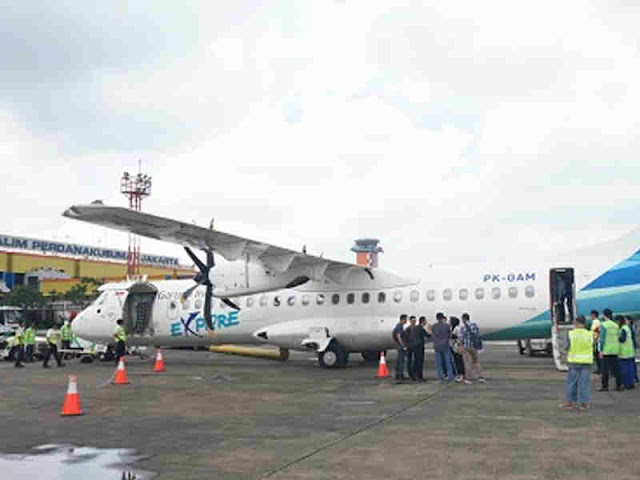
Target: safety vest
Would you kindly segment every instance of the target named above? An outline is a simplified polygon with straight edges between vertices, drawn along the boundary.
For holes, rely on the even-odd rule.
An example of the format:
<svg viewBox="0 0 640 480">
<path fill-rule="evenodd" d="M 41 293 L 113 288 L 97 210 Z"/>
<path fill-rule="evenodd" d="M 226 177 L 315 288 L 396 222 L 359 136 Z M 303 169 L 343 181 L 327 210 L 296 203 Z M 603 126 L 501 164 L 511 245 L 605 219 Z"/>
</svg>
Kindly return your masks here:
<svg viewBox="0 0 640 480">
<path fill-rule="evenodd" d="M 126 341 L 127 337 L 126 331 L 125 330 L 123 326 L 118 325 L 116 329 L 115 334 L 116 341 Z"/>
<path fill-rule="evenodd" d="M 25 345 L 34 345 L 35 343 L 35 331 L 33 327 L 29 327 L 25 329 L 24 334 L 24 341 Z"/>
<path fill-rule="evenodd" d="M 635 351 L 633 343 L 632 334 L 630 327 L 628 325 L 624 325 L 621 330 L 626 332 L 626 337 L 625 341 L 620 344 L 620 349 L 619 358 L 624 359 L 635 358 Z"/>
<path fill-rule="evenodd" d="M 61 335 L 60 331 L 52 329 L 47 332 L 47 339 L 48 343 L 56 345 L 59 343 Z"/>
<path fill-rule="evenodd" d="M 23 344 L 24 340 L 24 333 L 22 329 L 18 328 L 15 332 L 14 334 L 13 343 L 14 346 L 20 346 Z"/>
<path fill-rule="evenodd" d="M 73 338 L 73 333 L 71 328 L 70 325 L 66 324 L 64 325 L 63 325 L 60 331 L 62 336 L 62 340 L 65 341 L 71 341 Z"/>
<path fill-rule="evenodd" d="M 605 342 L 602 348 L 602 355 L 619 355 L 620 349 L 620 344 L 619 339 L 620 329 L 618 325 L 610 319 L 606 319 L 601 325 L 601 329 L 603 329 L 606 331 L 606 335 Z"/>
<path fill-rule="evenodd" d="M 570 346 L 567 359 L 567 363 L 584 364 L 593 364 L 593 336 L 592 332 L 583 328 L 577 328 L 569 332 Z"/>
</svg>

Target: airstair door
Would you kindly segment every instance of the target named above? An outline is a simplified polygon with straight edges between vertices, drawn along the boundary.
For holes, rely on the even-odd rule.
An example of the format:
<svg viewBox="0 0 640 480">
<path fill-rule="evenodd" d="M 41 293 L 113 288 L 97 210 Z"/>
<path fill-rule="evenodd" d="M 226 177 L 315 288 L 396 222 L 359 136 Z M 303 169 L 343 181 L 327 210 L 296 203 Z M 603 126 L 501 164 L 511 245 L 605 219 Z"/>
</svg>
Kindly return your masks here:
<svg viewBox="0 0 640 480">
<path fill-rule="evenodd" d="M 575 288 L 575 277 L 573 268 L 568 267 L 566 268 L 554 268 L 550 269 L 549 280 L 550 303 L 552 344 L 554 361 L 558 370 L 565 371 L 568 369 L 566 356 L 565 346 L 569 331 L 573 328 L 576 315 Z"/>
</svg>

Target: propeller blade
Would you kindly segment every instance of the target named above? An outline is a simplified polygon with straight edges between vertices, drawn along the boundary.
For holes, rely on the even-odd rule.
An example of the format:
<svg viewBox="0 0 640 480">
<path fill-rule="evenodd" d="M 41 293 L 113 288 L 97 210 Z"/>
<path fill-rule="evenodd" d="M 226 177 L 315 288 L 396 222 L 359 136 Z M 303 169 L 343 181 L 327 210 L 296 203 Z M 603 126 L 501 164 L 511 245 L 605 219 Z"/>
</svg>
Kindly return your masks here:
<svg viewBox="0 0 640 480">
<path fill-rule="evenodd" d="M 212 287 L 209 282 L 206 287 L 205 299 L 204 306 L 204 310 L 203 315 L 204 313 L 205 322 L 210 331 L 214 331 L 214 325 L 212 319 Z"/>
<path fill-rule="evenodd" d="M 196 283 L 195 285 L 189 288 L 182 294 L 183 300 L 186 300 L 193 292 L 199 285 L 199 283 Z"/>
<path fill-rule="evenodd" d="M 206 252 L 207 265 L 209 268 L 213 268 L 215 265 L 214 257 L 213 252 L 211 249 L 207 249 Z"/>
<path fill-rule="evenodd" d="M 241 310 L 239 306 L 237 305 L 227 297 L 221 297 L 221 300 L 228 306 L 234 309 L 239 311 Z"/>
<path fill-rule="evenodd" d="M 207 267 L 194 253 L 190 248 L 185 246 L 184 248 L 187 253 L 192 260 L 197 266 L 202 273 L 208 277 L 207 273 L 208 271 Z"/>
</svg>

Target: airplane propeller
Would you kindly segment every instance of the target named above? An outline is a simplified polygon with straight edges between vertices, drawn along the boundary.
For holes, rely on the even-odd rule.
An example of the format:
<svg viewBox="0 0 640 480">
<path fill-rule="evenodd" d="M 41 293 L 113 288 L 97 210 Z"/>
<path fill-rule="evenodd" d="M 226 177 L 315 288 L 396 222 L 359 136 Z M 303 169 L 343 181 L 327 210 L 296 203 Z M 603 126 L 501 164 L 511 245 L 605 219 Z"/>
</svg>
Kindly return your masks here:
<svg viewBox="0 0 640 480">
<path fill-rule="evenodd" d="M 207 327 L 211 330 L 214 330 L 214 325 L 212 321 L 212 307 L 211 303 L 213 287 L 209 277 L 210 270 L 216 266 L 212 249 L 206 249 L 206 264 L 201 261 L 190 248 L 185 246 L 184 249 L 200 271 L 195 275 L 194 280 L 197 284 L 185 291 L 182 298 L 187 299 L 196 288 L 201 285 L 206 285 L 204 308 L 204 316 Z M 241 308 L 227 298 L 220 298 L 228 306 L 237 310 Z"/>
</svg>

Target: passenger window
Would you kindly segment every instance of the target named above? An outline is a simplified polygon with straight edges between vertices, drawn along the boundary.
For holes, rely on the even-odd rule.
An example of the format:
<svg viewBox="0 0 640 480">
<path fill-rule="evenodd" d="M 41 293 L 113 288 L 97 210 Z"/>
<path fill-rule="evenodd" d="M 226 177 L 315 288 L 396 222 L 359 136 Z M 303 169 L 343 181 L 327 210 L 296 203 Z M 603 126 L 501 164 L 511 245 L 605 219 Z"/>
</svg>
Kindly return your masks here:
<svg viewBox="0 0 640 480">
<path fill-rule="evenodd" d="M 351 293 L 347 294 L 347 303 L 349 304 L 353 304 L 355 300 L 355 295 L 354 293 Z"/>
<path fill-rule="evenodd" d="M 508 290 L 508 294 L 509 298 L 517 298 L 518 292 L 518 290 L 516 286 L 510 286 Z"/>
<path fill-rule="evenodd" d="M 493 287 L 491 291 L 491 295 L 493 299 L 499 299 L 501 295 L 501 291 L 499 287 Z"/>
<path fill-rule="evenodd" d="M 267 295 L 262 295 L 259 300 L 259 305 L 262 307 L 266 307 L 268 303 L 268 299 Z"/>
<path fill-rule="evenodd" d="M 436 295 L 436 293 L 434 289 L 431 289 L 427 291 L 426 296 L 427 300 L 430 301 L 435 301 Z"/>
<path fill-rule="evenodd" d="M 527 285 L 525 289 L 525 296 L 529 298 L 531 298 L 535 296 L 535 289 L 533 285 Z"/>
<path fill-rule="evenodd" d="M 474 294 L 476 299 L 479 300 L 483 300 L 485 296 L 485 292 L 484 288 L 480 287 L 478 288 L 476 288 Z"/>
<path fill-rule="evenodd" d="M 402 291 L 398 290 L 397 289 L 394 293 L 393 300 L 397 303 L 401 302 L 401 301 L 403 297 Z"/>
<path fill-rule="evenodd" d="M 250 308 L 254 306 L 254 297 L 247 297 L 246 301 L 246 305 L 249 309 Z"/>
<path fill-rule="evenodd" d="M 419 299 L 419 291 L 417 290 L 412 290 L 410 294 L 410 300 L 413 302 L 417 302 Z"/>
<path fill-rule="evenodd" d="M 281 301 L 280 297 L 276 295 L 273 299 L 273 304 L 275 307 L 279 307 L 281 305 Z"/>
<path fill-rule="evenodd" d="M 369 292 L 366 292 L 362 293 L 362 303 L 365 304 L 369 303 L 370 299 L 370 295 Z"/>
<path fill-rule="evenodd" d="M 378 303 L 385 303 L 386 301 L 386 296 L 385 292 L 379 292 L 378 295 Z"/>
<path fill-rule="evenodd" d="M 336 293 L 337 294 L 333 294 L 331 298 L 332 304 L 336 305 L 339 304 L 340 300 L 340 295 Z"/>
<path fill-rule="evenodd" d="M 464 288 L 459 290 L 459 299 L 463 301 L 467 300 L 469 295 L 468 289 Z"/>
<path fill-rule="evenodd" d="M 450 301 L 452 298 L 452 290 L 449 288 L 448 288 L 443 291 L 443 300 L 448 301 Z"/>
<path fill-rule="evenodd" d="M 318 305 L 323 305 L 325 302 L 325 295 L 323 294 L 317 294 L 316 299 L 317 306 Z"/>
<path fill-rule="evenodd" d="M 289 296 L 287 300 L 287 304 L 290 306 L 294 306 L 295 304 L 296 297 L 293 295 L 291 296 Z"/>
<path fill-rule="evenodd" d="M 301 300 L 302 305 L 307 306 L 308 306 L 310 302 L 309 295 L 305 294 L 303 294 Z"/>
<path fill-rule="evenodd" d="M 199 310 L 200 309 L 202 308 L 202 303 L 203 303 L 202 299 L 196 299 L 194 303 L 195 308 Z"/>
</svg>

